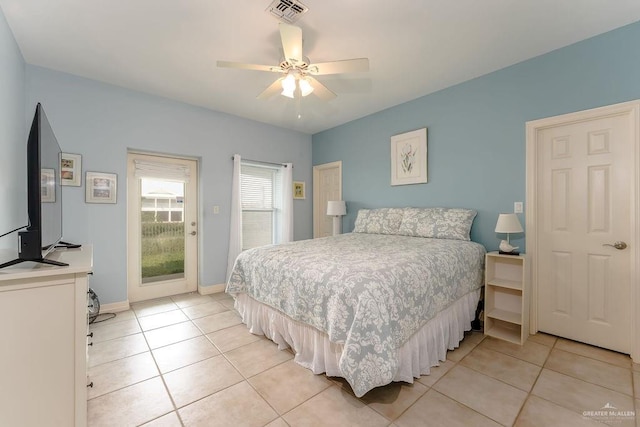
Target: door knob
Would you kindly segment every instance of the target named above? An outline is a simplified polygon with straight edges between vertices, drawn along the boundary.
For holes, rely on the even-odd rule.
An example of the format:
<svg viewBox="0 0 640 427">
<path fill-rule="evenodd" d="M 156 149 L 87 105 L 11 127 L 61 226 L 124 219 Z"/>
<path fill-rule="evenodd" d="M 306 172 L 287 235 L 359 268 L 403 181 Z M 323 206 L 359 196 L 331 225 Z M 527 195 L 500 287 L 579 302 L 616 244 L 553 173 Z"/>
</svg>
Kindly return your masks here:
<svg viewBox="0 0 640 427">
<path fill-rule="evenodd" d="M 190 234 L 193 236 L 195 236 L 197 234 L 196 231 L 192 231 Z"/>
<path fill-rule="evenodd" d="M 627 244 L 625 242 L 621 241 L 617 241 L 612 244 L 603 244 L 603 246 L 610 246 L 614 248 L 619 250 L 623 250 L 627 248 Z"/>
</svg>

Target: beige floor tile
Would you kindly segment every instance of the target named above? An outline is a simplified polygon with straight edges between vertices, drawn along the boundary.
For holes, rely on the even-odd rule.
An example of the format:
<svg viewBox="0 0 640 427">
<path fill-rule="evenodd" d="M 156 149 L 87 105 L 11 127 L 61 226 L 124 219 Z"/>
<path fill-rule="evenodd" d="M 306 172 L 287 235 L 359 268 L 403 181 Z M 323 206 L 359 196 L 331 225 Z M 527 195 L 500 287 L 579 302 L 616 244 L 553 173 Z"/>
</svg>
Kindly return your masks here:
<svg viewBox="0 0 640 427">
<path fill-rule="evenodd" d="M 240 324 L 238 325 L 223 329 L 206 335 L 217 348 L 222 352 L 226 352 L 250 343 L 266 338 L 262 336 L 251 334 L 245 324 Z"/>
<path fill-rule="evenodd" d="M 324 375 L 316 375 L 309 370 L 299 365 L 292 360 L 286 362 L 269 369 L 249 379 L 251 384 L 258 392 L 279 414 L 283 414 L 332 385 L 332 382 L 327 379 Z"/>
<path fill-rule="evenodd" d="M 241 323 L 241 319 L 238 314 L 232 311 L 226 311 L 224 312 L 215 314 L 199 318 L 193 320 L 193 323 L 205 334 L 213 332 L 232 326 L 236 325 Z"/>
<path fill-rule="evenodd" d="M 628 369 L 631 365 L 631 358 L 627 355 L 597 347 L 570 340 L 559 338 L 555 346 L 555 348 L 605 362 L 619 366 Z"/>
<path fill-rule="evenodd" d="M 140 333 L 102 342 L 95 342 L 89 349 L 88 366 L 91 367 L 148 351 L 149 349 L 143 335 Z"/>
<path fill-rule="evenodd" d="M 248 378 L 286 361 L 293 358 L 292 354 L 286 351 L 279 350 L 276 344 L 267 340 L 260 340 L 225 353 L 225 357 L 236 367 L 245 378 Z"/>
<path fill-rule="evenodd" d="M 399 427 L 466 427 L 470 426 L 479 427 L 497 427 L 501 425 L 498 423 L 449 398 L 434 390 L 430 390 L 423 396 L 394 422 Z"/>
<path fill-rule="evenodd" d="M 113 323 L 107 321 L 96 324 L 95 323 L 90 325 L 90 330 L 93 334 L 92 341 L 95 343 L 109 340 L 135 334 L 141 332 L 141 329 L 135 316 L 133 318 Z"/>
<path fill-rule="evenodd" d="M 244 381 L 198 401 L 179 410 L 179 414 L 185 426 L 193 427 L 230 426 L 261 427 L 278 418 L 276 413 L 258 394 L 247 382 Z"/>
<path fill-rule="evenodd" d="M 592 411 L 599 410 L 608 403 L 613 405 L 622 410 L 630 410 L 633 406 L 633 400 L 630 396 L 593 384 L 578 379 L 544 368 L 533 389 L 532 394 L 579 413 L 583 413 L 583 411 Z"/>
<path fill-rule="evenodd" d="M 485 336 L 483 332 L 477 331 L 466 331 L 464 334 L 464 340 L 467 341 L 471 341 L 477 343 L 477 344 L 484 340 L 486 336 Z"/>
<path fill-rule="evenodd" d="M 434 389 L 451 398 L 504 425 L 512 425 L 527 396 L 525 392 L 463 366 L 458 365 L 452 369 L 439 381 L 434 385 Z"/>
<path fill-rule="evenodd" d="M 135 426 L 157 418 L 174 410 L 172 403 L 160 377 L 157 377 L 113 392 L 88 401 L 88 419 L 90 427 Z"/>
<path fill-rule="evenodd" d="M 195 291 L 191 293 L 181 294 L 179 295 L 171 296 L 171 299 L 178 307 L 183 308 L 198 305 L 212 301 L 210 297 L 206 295 L 201 295 Z"/>
<path fill-rule="evenodd" d="M 202 304 L 182 308 L 182 311 L 191 319 L 195 319 L 223 312 L 228 311 L 228 309 L 218 302 L 214 301 L 209 298 L 209 301 Z"/>
<path fill-rule="evenodd" d="M 538 334 L 528 336 L 528 340 L 529 340 L 551 347 L 553 347 L 557 341 L 557 337 L 547 334 L 540 332 L 536 333 Z"/>
<path fill-rule="evenodd" d="M 468 357 L 466 357 L 459 363 L 462 365 L 518 388 L 529 393 L 541 370 L 541 367 L 502 353 L 479 347 L 473 350 Z"/>
<path fill-rule="evenodd" d="M 478 345 L 479 341 L 474 338 L 468 340 L 465 338 L 459 343 L 459 347 L 452 351 L 448 351 L 446 356 L 447 360 L 450 360 L 454 362 L 457 362 L 461 360 L 467 355 Z"/>
<path fill-rule="evenodd" d="M 224 298 L 226 299 L 222 299 L 218 300 L 219 303 L 230 310 L 235 310 L 234 303 L 235 305 L 235 301 L 233 299 L 229 298 Z"/>
<path fill-rule="evenodd" d="M 92 323 L 96 325 L 103 323 L 116 323 L 121 321 L 125 321 L 133 319 L 137 319 L 136 318 L 135 312 L 131 309 L 126 310 L 117 312 L 113 312 L 116 316 L 103 322 L 97 323 Z M 107 314 L 105 313 L 100 313 L 103 314 Z"/>
<path fill-rule="evenodd" d="M 168 373 L 163 375 L 168 389 L 177 407 L 180 408 L 204 397 L 210 395 L 239 382 L 244 379 L 233 366 L 221 355 L 219 355 Z"/>
<path fill-rule="evenodd" d="M 93 367 L 89 371 L 90 381 L 93 382 L 93 387 L 88 388 L 88 398 L 90 399 L 114 391 L 159 375 L 156 365 L 150 353 L 146 352 Z"/>
<path fill-rule="evenodd" d="M 427 392 L 428 387 L 416 381 L 412 384 L 401 382 L 396 382 L 380 387 L 375 388 L 364 395 L 360 400 L 379 413 L 391 421 L 395 420 L 412 405 L 423 395 Z"/>
<path fill-rule="evenodd" d="M 190 339 L 156 349 L 152 351 L 154 357 L 160 372 L 165 373 L 209 358 L 221 354 L 210 341 L 203 336 Z"/>
<path fill-rule="evenodd" d="M 289 427 L 287 423 L 285 422 L 283 418 L 277 418 L 277 419 L 271 422 L 264 427 Z"/>
<path fill-rule="evenodd" d="M 430 375 L 423 375 L 416 380 L 429 387 L 433 386 L 443 375 L 456 365 L 456 362 L 448 360 L 444 362 L 441 361 L 439 366 L 433 367 L 430 368 Z"/>
<path fill-rule="evenodd" d="M 612 365 L 604 362 L 557 349 L 553 349 L 545 364 L 546 368 L 592 383 L 629 395 L 633 395 L 633 390 L 631 370 Z"/>
<path fill-rule="evenodd" d="M 182 427 L 182 424 L 176 412 L 174 411 L 153 420 L 148 423 L 143 424 L 143 427 Z"/>
<path fill-rule="evenodd" d="M 166 312 L 145 316 L 138 319 L 138 320 L 143 331 L 148 331 L 159 328 L 183 322 L 189 320 L 185 314 L 180 310 L 174 310 Z"/>
<path fill-rule="evenodd" d="M 368 427 L 387 426 L 390 422 L 384 417 L 348 393 L 341 390 L 337 387 L 332 386 L 287 413 L 283 417 L 288 424 L 294 426 L 364 426 Z"/>
<path fill-rule="evenodd" d="M 212 299 L 216 301 L 224 299 L 229 299 L 233 300 L 233 297 L 225 292 L 216 292 L 218 293 L 209 294 L 208 296 Z"/>
<path fill-rule="evenodd" d="M 551 348 L 545 345 L 529 340 L 526 341 L 522 346 L 491 337 L 488 337 L 479 344 L 479 345 L 485 348 L 504 353 L 509 355 L 542 367 L 547 357 L 550 352 Z"/>
<path fill-rule="evenodd" d="M 180 323 L 173 325 L 164 327 L 145 332 L 144 333 L 151 349 L 155 349 L 202 335 L 201 331 L 191 322 L 186 322 Z"/>
<path fill-rule="evenodd" d="M 530 396 L 519 415 L 514 427 L 530 427 L 551 426 L 574 427 L 602 426 L 602 424 L 590 419 L 583 417 L 582 414 L 564 408 L 551 402 L 541 399 L 535 396 Z"/>
<path fill-rule="evenodd" d="M 138 318 L 163 312 L 175 310 L 179 307 L 168 297 L 166 297 L 157 299 L 140 302 L 138 302 L 131 304 L 131 308 L 135 313 Z"/>
</svg>

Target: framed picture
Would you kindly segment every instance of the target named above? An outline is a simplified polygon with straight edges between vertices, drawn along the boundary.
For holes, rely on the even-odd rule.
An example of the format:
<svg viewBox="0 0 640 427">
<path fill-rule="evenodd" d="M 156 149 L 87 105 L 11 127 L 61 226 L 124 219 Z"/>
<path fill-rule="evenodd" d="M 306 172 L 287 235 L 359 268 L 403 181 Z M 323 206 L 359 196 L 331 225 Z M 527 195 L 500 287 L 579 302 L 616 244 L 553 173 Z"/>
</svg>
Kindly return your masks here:
<svg viewBox="0 0 640 427">
<path fill-rule="evenodd" d="M 62 153 L 61 158 L 60 171 L 61 185 L 68 186 L 81 186 L 81 155 L 77 154 Z"/>
<path fill-rule="evenodd" d="M 423 128 L 417 130 L 397 135 L 391 137 L 391 186 L 411 184 L 427 183 L 427 129 Z"/>
<path fill-rule="evenodd" d="M 115 204 L 117 200 L 117 175 L 110 173 L 90 172 L 86 172 L 86 203 L 108 203 Z"/>
<path fill-rule="evenodd" d="M 294 181 L 293 184 L 293 197 L 294 199 L 298 199 L 300 200 L 305 199 L 305 182 L 301 181 Z"/>
<path fill-rule="evenodd" d="M 56 173 L 54 169 L 42 168 L 41 171 L 41 202 L 46 203 L 55 203 L 56 199 L 55 186 L 55 173 Z"/>
</svg>

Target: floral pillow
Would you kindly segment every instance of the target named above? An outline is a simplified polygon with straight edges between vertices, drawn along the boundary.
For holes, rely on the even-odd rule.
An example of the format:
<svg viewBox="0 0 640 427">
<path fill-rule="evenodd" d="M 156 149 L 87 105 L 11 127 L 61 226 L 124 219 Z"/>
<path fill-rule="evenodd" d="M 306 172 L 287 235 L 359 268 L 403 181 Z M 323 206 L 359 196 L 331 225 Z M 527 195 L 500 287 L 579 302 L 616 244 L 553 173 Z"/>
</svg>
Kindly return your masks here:
<svg viewBox="0 0 640 427">
<path fill-rule="evenodd" d="M 381 208 L 379 209 L 360 209 L 358 213 L 353 231 L 357 233 L 382 234 L 398 234 L 399 229 L 403 218 L 403 208 Z"/>
<path fill-rule="evenodd" d="M 453 208 L 405 208 L 402 221 L 399 229 L 398 234 L 417 237 L 437 238 L 441 239 L 470 240 L 470 232 L 472 224 L 477 212 L 469 209 Z"/>
</svg>

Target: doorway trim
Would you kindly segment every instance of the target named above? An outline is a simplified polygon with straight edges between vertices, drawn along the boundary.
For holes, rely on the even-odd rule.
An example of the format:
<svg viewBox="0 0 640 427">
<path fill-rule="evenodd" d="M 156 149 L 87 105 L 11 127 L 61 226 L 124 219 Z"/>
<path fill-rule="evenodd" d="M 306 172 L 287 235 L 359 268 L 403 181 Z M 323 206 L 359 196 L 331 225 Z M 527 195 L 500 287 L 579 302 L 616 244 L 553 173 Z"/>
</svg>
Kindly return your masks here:
<svg viewBox="0 0 640 427">
<path fill-rule="evenodd" d="M 336 161 L 328 163 L 313 166 L 313 237 L 315 238 L 319 236 L 320 232 L 320 218 L 323 214 L 324 210 L 319 201 L 320 201 L 321 192 L 319 186 L 319 181 L 320 171 L 328 169 L 338 168 L 340 183 L 340 200 L 342 200 L 342 161 Z"/>
<path fill-rule="evenodd" d="M 537 270 L 538 230 L 538 220 L 536 216 L 538 175 L 540 166 L 537 161 L 538 155 L 538 135 L 541 130 L 552 127 L 577 123 L 603 117 L 626 115 L 631 116 L 633 125 L 630 134 L 633 141 L 633 167 L 634 173 L 630 181 L 634 191 L 630 194 L 630 204 L 633 210 L 630 224 L 632 243 L 629 248 L 632 252 L 631 257 L 630 285 L 631 313 L 631 357 L 635 363 L 640 363 L 640 286 L 638 282 L 640 269 L 640 251 L 635 246 L 640 244 L 640 100 L 636 100 L 542 119 L 526 122 L 526 218 L 525 222 L 526 236 L 526 252 L 531 264 L 530 333 L 534 334 L 538 332 L 538 274 Z"/>
<path fill-rule="evenodd" d="M 201 229 L 200 194 L 200 171 L 201 163 L 200 158 L 175 154 L 154 152 L 141 150 L 127 149 L 127 205 L 126 209 L 127 217 L 127 293 L 129 302 L 138 302 L 146 299 L 142 293 L 132 291 L 132 266 L 130 257 L 137 254 L 131 254 L 131 247 L 129 239 L 133 238 L 130 227 L 134 217 L 138 215 L 138 211 L 132 211 L 132 204 L 130 197 L 136 195 L 129 187 L 138 181 L 132 174 L 132 159 L 139 156 L 187 162 L 193 162 L 194 168 L 191 177 L 195 184 L 194 199 L 192 203 L 195 220 L 195 246 L 191 248 L 192 255 L 189 259 L 189 267 L 185 252 L 185 282 L 183 287 L 179 286 L 172 290 L 167 289 L 152 298 L 174 295 L 176 290 L 183 292 L 194 292 L 200 290 L 200 264 L 201 244 L 200 233 Z M 187 218 L 183 217 L 185 224 L 185 239 L 187 233 L 186 228 Z M 135 274 L 139 274 L 139 265 Z M 171 284 L 171 279 L 165 283 Z M 139 242 L 136 247 L 140 248 Z"/>
</svg>

